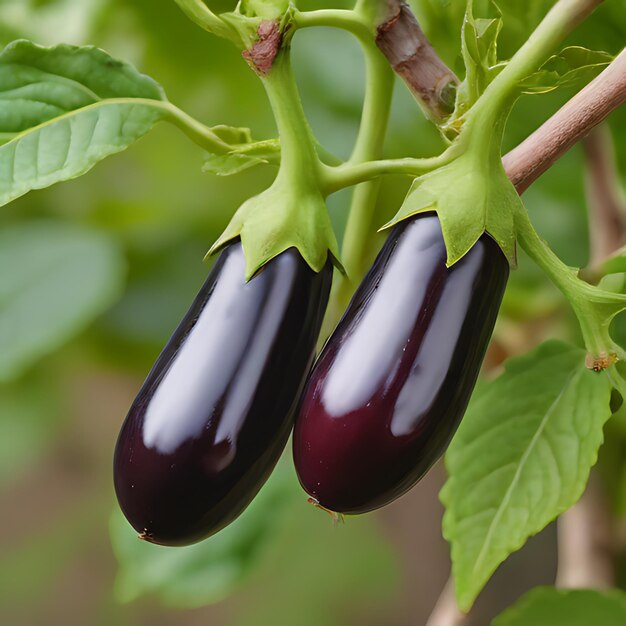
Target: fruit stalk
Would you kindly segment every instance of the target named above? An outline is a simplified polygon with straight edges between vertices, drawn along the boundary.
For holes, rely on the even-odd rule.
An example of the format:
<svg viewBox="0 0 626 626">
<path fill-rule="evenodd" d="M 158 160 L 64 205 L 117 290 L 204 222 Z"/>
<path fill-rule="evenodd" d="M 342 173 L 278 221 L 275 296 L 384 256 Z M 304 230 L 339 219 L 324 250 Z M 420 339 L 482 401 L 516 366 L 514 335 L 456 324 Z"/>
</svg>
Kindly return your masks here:
<svg viewBox="0 0 626 626">
<path fill-rule="evenodd" d="M 337 275 L 334 281 L 328 310 L 320 338 L 325 339 L 332 331 L 347 306 L 350 299 L 371 262 L 372 237 L 375 233 L 374 219 L 380 184 L 379 179 L 359 184 L 353 192 L 341 249 L 345 273 Z M 393 84 L 393 75 L 384 58 L 372 43 L 363 45 L 366 67 L 366 87 L 359 133 L 349 162 L 362 163 L 381 157 L 390 113 Z"/>
</svg>

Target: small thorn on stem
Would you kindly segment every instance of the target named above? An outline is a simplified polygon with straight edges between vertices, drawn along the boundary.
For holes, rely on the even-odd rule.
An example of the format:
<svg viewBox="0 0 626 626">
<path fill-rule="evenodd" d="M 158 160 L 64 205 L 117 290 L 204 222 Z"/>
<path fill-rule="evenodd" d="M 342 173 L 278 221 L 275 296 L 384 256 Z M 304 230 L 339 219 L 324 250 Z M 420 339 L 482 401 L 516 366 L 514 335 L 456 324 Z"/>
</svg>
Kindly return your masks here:
<svg viewBox="0 0 626 626">
<path fill-rule="evenodd" d="M 335 527 L 339 524 L 345 524 L 345 516 L 341 513 L 336 512 L 329 509 L 320 504 L 318 500 L 312 496 L 307 499 L 307 503 L 311 504 L 317 508 L 327 513 L 331 518 Z"/>
</svg>

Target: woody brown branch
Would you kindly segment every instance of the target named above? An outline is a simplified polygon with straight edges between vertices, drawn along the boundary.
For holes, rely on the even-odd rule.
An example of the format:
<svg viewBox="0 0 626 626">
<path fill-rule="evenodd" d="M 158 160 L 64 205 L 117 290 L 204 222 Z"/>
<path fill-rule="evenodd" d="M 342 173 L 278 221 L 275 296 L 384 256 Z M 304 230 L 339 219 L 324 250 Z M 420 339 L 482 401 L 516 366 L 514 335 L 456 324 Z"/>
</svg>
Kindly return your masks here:
<svg viewBox="0 0 626 626">
<path fill-rule="evenodd" d="M 465 626 L 468 622 L 468 617 L 457 608 L 454 595 L 454 582 L 451 576 L 447 582 L 425 626 Z"/>
<path fill-rule="evenodd" d="M 587 201 L 589 216 L 589 227 L 591 243 L 590 266 L 597 267 L 611 254 L 626 243 L 626 203 L 620 183 L 611 133 L 607 125 L 599 125 L 582 142 L 585 160 Z"/>
<path fill-rule="evenodd" d="M 626 51 L 622 53 L 596 78 L 523 142 L 504 157 L 503 162 L 508 175 L 521 194 L 557 160 L 612 112 L 626 101 Z M 439 57 L 426 37 L 406 2 L 399 0 L 387 0 L 387 16 L 377 28 L 377 44 L 394 70 L 404 81 L 417 99 L 429 118 L 439 122 L 451 113 L 454 103 L 454 94 L 459 80 Z"/>
<path fill-rule="evenodd" d="M 416 98 L 429 118 L 435 121 L 441 121 L 451 113 L 454 107 L 455 93 L 459 80 L 439 57 L 426 37 L 408 5 L 401 0 L 387 0 L 388 8 L 387 15 L 377 29 L 376 42 L 394 70 L 403 80 Z"/>
<path fill-rule="evenodd" d="M 614 532 L 608 504 L 598 476 L 592 473 L 586 490 L 579 502 L 558 518 L 558 568 L 556 585 L 563 588 L 611 588 L 615 583 L 615 576 L 613 564 L 614 550 L 612 539 Z"/>
<path fill-rule="evenodd" d="M 626 48 L 616 58 L 604 71 L 570 100 L 538 129 L 504 157 L 503 162 L 506 171 L 519 193 L 523 192 L 557 160 L 610 114 L 614 110 L 626 102 Z"/>
</svg>

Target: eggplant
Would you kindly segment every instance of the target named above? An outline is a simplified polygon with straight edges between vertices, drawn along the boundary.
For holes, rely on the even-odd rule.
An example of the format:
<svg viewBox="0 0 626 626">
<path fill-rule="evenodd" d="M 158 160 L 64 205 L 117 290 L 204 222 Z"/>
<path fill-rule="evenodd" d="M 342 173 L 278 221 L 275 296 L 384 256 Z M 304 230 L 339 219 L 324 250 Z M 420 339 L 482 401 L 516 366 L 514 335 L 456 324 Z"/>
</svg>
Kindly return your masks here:
<svg viewBox="0 0 626 626">
<path fill-rule="evenodd" d="M 187 545 L 206 538 L 230 523 L 247 507 L 274 468 L 290 433 L 298 399 L 313 361 L 316 343 L 328 299 L 332 273 L 330 259 L 320 273 L 313 272 L 293 247 L 268 262 L 248 283 L 244 280 L 245 261 L 241 243 L 234 243 L 222 252 L 192 305 L 157 360 L 130 409 L 119 435 L 114 458 L 114 483 L 119 504 L 129 522 L 146 541 L 169 546 Z"/>
<path fill-rule="evenodd" d="M 302 488 L 321 506 L 335 512 L 351 514 L 364 513 L 386 505 L 409 490 L 443 453 L 464 414 L 492 333 L 509 274 L 509 264 L 499 246 L 485 233 L 465 256 L 451 268 L 446 268 L 446 250 L 438 217 L 430 212 L 396 224 L 338 325 L 324 347 L 308 380 L 295 425 L 293 443 L 294 462 Z"/>
</svg>

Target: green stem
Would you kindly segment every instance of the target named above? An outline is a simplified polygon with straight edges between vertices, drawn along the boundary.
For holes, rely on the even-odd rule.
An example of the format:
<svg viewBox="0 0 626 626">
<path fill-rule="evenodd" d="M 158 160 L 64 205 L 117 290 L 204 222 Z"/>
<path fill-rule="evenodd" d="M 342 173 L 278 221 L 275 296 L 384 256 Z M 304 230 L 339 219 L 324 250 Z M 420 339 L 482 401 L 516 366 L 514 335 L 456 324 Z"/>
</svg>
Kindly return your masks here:
<svg viewBox="0 0 626 626">
<path fill-rule="evenodd" d="M 166 102 L 150 101 L 154 105 L 164 110 L 164 120 L 170 122 L 180 130 L 190 139 L 199 146 L 212 153 L 219 154 L 227 154 L 232 148 L 232 146 L 217 136 L 211 129 L 171 103 Z"/>
<path fill-rule="evenodd" d="M 234 43 L 239 47 L 242 47 L 242 43 L 241 38 L 236 31 L 223 21 L 215 14 L 200 0 L 174 0 L 189 19 L 208 32 L 217 36 L 228 39 Z"/>
<path fill-rule="evenodd" d="M 284 182 L 293 188 L 314 190 L 320 193 L 322 164 L 316 150 L 317 143 L 310 128 L 303 109 L 298 89 L 291 66 L 289 50 L 284 48 L 278 54 L 268 75 L 262 78 L 278 128 L 281 147 L 281 164 L 276 181 Z"/>
<path fill-rule="evenodd" d="M 517 86 L 519 82 L 537 70 L 549 57 L 570 32 L 588 16 L 603 0 L 558 0 L 527 40 L 504 68 L 489 85 L 468 114 L 468 123 L 473 116 L 480 116 L 479 126 L 488 125 L 502 110 L 508 107 L 517 94 Z"/>
<path fill-rule="evenodd" d="M 294 15 L 293 21 L 295 28 L 322 27 L 329 27 L 342 29 L 353 34 L 361 41 L 373 41 L 371 26 L 356 12 L 352 10 L 334 9 L 322 9 L 318 10 L 304 12 L 296 11 Z"/>
<path fill-rule="evenodd" d="M 527 214 L 524 210 L 516 216 L 516 224 L 518 240 L 521 246 L 531 259 L 536 263 L 567 298 L 579 321 L 586 348 L 594 358 L 604 355 L 615 355 L 622 359 L 626 357 L 626 353 L 610 338 L 609 329 L 611 321 L 618 312 L 626 307 L 626 296 L 602 290 L 581 280 L 573 269 L 565 265 L 539 236 L 532 225 Z"/>
<path fill-rule="evenodd" d="M 133 102 L 141 103 L 145 102 L 155 107 L 163 110 L 163 120 L 173 124 L 195 143 L 208 152 L 214 154 L 227 154 L 239 145 L 237 144 L 230 145 L 213 132 L 211 128 L 203 124 L 185 112 L 169 102 L 165 102 L 150 100 L 133 99 Z M 267 162 L 275 165 L 280 162 L 280 151 L 273 154 L 268 151 L 263 157 Z"/>
<path fill-rule="evenodd" d="M 380 185 L 380 179 L 359 184 L 354 190 L 341 249 L 342 259 L 346 274 L 337 276 L 334 282 L 328 313 L 325 322 L 323 336 L 330 332 L 345 309 L 356 287 L 369 266 L 369 253 L 375 228 L 373 223 Z M 366 88 L 363 109 L 359 131 L 349 163 L 370 163 L 381 156 L 386 134 L 391 105 L 394 76 L 385 59 L 372 42 L 368 44 L 363 43 L 366 67 Z"/>
<path fill-rule="evenodd" d="M 323 178 L 325 185 L 325 192 L 329 194 L 348 187 L 386 175 L 405 175 L 415 177 L 422 175 L 449 163 L 460 154 L 460 144 L 455 143 L 441 154 L 435 157 L 423 158 L 411 158 L 383 159 L 354 163 L 350 162 L 334 167 L 327 166 L 323 168 Z"/>
</svg>

